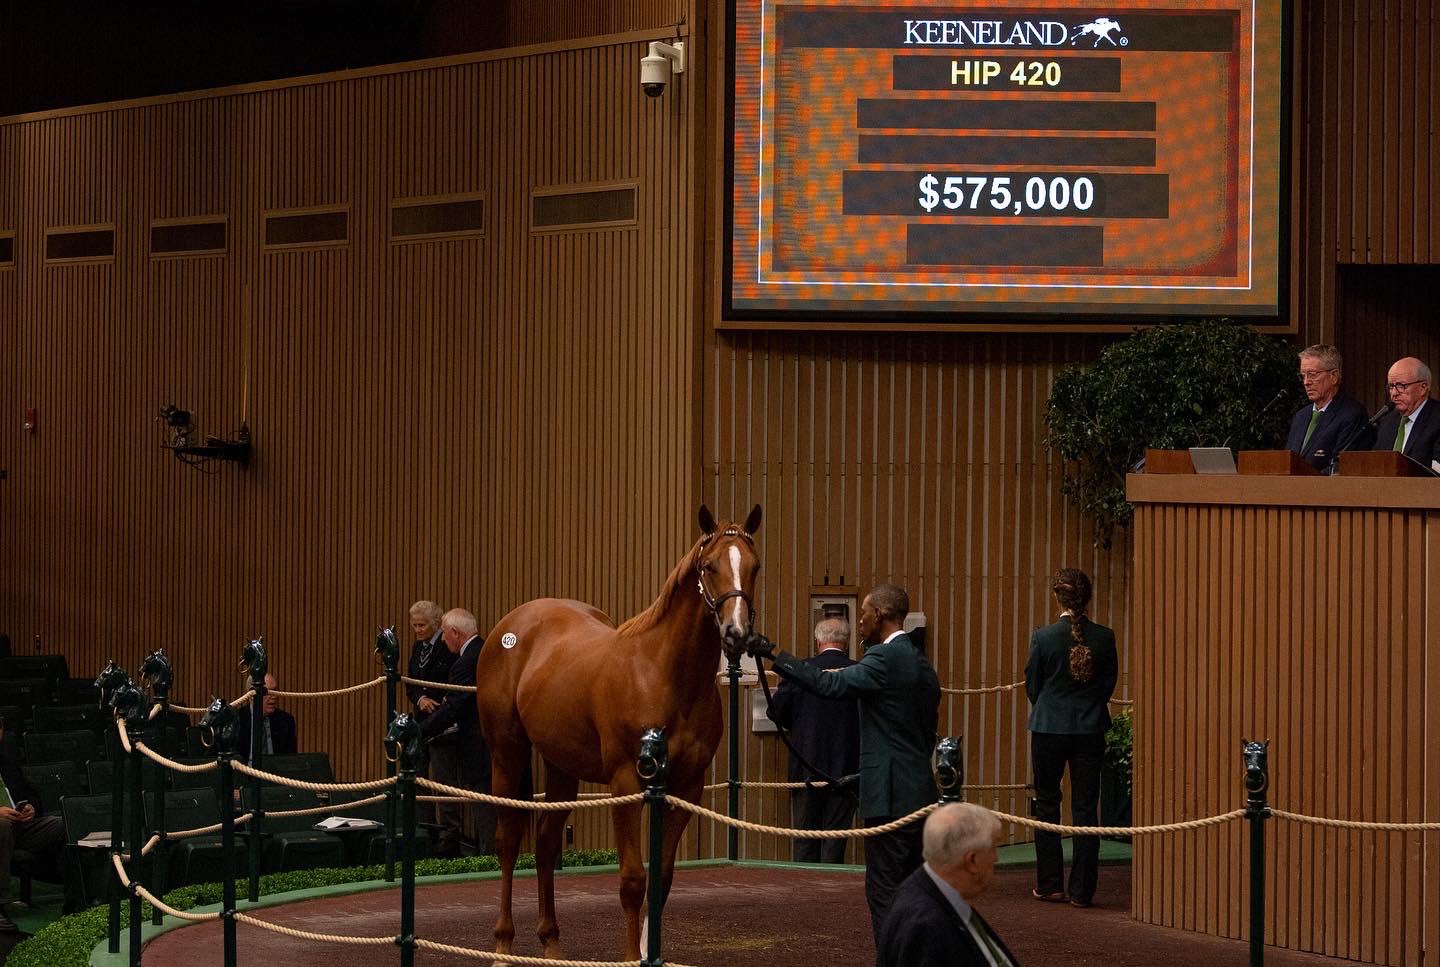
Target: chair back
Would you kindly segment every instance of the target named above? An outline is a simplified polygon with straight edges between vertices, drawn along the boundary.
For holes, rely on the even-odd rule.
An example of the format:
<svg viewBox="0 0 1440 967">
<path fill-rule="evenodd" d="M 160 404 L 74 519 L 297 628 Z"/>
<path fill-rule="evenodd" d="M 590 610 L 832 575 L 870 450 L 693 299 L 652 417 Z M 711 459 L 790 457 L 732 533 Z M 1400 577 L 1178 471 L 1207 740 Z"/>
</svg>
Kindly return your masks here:
<svg viewBox="0 0 1440 967">
<path fill-rule="evenodd" d="M 22 766 L 21 771 L 25 780 L 40 797 L 41 805 L 47 811 L 53 813 L 59 809 L 63 797 L 73 795 L 86 795 L 89 791 L 86 774 L 71 760 L 50 763 Z"/>
<path fill-rule="evenodd" d="M 25 760 L 28 764 L 40 764 L 60 761 L 85 762 L 103 756 L 103 746 L 94 733 L 88 730 L 45 732 L 31 730 L 24 738 Z"/>
<path fill-rule="evenodd" d="M 30 718 L 34 707 L 49 705 L 52 699 L 53 690 L 50 682 L 43 678 L 0 678 L 0 706 L 15 706 L 19 708 L 22 718 Z"/>
<path fill-rule="evenodd" d="M 308 752 L 282 755 L 273 755 L 265 757 L 262 764 L 264 770 L 291 778 L 312 782 L 334 782 L 333 769 L 327 752 Z"/>
<path fill-rule="evenodd" d="M 33 730 L 45 732 L 59 732 L 86 729 L 95 732 L 102 732 L 113 718 L 108 712 L 97 705 L 65 705 L 61 706 L 35 706 L 34 712 Z"/>
</svg>

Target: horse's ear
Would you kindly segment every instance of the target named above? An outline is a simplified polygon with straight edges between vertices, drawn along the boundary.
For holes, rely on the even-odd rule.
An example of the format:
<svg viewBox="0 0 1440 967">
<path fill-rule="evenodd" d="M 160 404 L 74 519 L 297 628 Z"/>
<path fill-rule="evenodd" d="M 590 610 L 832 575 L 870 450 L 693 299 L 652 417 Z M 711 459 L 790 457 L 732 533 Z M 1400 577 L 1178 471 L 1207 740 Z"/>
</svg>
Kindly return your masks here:
<svg viewBox="0 0 1440 967">
<path fill-rule="evenodd" d="M 745 522 L 744 528 L 745 532 L 752 535 L 757 533 L 762 521 L 762 507 L 757 503 L 752 509 Z"/>
<path fill-rule="evenodd" d="M 698 520 L 699 526 L 703 534 L 713 534 L 716 530 L 716 522 L 711 512 L 707 506 L 703 504 L 699 507 Z"/>
</svg>

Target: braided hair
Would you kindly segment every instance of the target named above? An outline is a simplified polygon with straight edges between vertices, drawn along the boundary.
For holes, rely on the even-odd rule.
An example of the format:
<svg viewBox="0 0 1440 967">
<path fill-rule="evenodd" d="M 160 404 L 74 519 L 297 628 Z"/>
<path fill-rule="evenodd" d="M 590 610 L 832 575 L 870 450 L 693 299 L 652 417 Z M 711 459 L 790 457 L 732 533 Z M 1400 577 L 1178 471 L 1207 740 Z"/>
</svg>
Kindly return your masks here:
<svg viewBox="0 0 1440 967">
<path fill-rule="evenodd" d="M 1082 570 L 1071 568 L 1063 568 L 1057 572 L 1052 581 L 1051 589 L 1059 602 L 1069 613 L 1072 642 L 1068 657 L 1070 676 L 1079 683 L 1089 682 L 1095 674 L 1093 653 L 1085 643 L 1082 626 L 1089 620 L 1086 611 L 1092 595 L 1091 580 Z"/>
</svg>

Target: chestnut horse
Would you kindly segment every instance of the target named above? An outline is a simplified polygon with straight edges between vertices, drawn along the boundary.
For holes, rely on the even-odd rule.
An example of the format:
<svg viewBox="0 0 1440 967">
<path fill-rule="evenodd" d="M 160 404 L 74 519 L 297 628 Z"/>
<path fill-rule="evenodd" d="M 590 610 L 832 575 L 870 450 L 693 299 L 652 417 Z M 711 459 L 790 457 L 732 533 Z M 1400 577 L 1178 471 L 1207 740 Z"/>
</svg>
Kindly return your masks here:
<svg viewBox="0 0 1440 967">
<path fill-rule="evenodd" d="M 580 780 L 608 784 L 613 796 L 641 791 L 635 766 L 643 730 L 664 726 L 668 741 L 669 793 L 697 803 L 724 728 L 716 677 L 721 653 L 738 658 L 751 631 L 753 590 L 760 564 L 752 537 L 762 521 L 758 504 L 743 524 L 717 524 L 706 506 L 698 510 L 702 537 L 675 567 L 651 607 L 617 627 L 604 612 L 574 600 L 542 599 L 521 605 L 494 625 L 479 654 L 476 675 L 480 724 L 491 754 L 493 794 L 515 798 L 534 747 L 545 761 L 544 786 L 548 801 L 574 801 Z M 640 959 L 640 911 L 646 892 L 646 871 L 642 861 L 641 802 L 612 809 L 619 855 L 627 959 Z M 554 871 L 568 812 L 540 812 L 535 851 L 540 906 L 537 931 L 547 958 L 561 957 L 554 903 Z M 497 954 L 513 952 L 512 876 L 528 815 L 523 809 L 498 809 L 497 850 L 502 869 L 500 908 L 494 932 Z M 663 891 L 668 896 L 677 847 L 691 813 L 673 808 L 664 816 Z"/>
</svg>

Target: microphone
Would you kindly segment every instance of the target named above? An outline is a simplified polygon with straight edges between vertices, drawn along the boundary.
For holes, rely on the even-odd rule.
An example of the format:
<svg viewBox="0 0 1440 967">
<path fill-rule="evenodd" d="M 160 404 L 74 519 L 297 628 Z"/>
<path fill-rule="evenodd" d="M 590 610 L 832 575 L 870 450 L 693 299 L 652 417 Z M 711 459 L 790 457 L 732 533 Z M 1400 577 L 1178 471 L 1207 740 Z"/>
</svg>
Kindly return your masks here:
<svg viewBox="0 0 1440 967">
<path fill-rule="evenodd" d="M 1258 423 L 1274 405 L 1291 392 L 1287 386 L 1278 391 L 1252 419 L 1252 423 Z M 1228 446 L 1230 440 L 1235 435 L 1233 430 L 1220 445 L 1222 448 Z"/>
<path fill-rule="evenodd" d="M 1375 428 L 1378 424 L 1395 409 L 1394 401 L 1388 401 L 1363 425 L 1355 428 L 1341 445 L 1336 448 L 1323 472 L 1327 474 L 1334 474 L 1338 466 L 1338 458 L 1341 453 L 1346 451 L 1361 435 L 1364 431 Z"/>
</svg>

